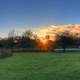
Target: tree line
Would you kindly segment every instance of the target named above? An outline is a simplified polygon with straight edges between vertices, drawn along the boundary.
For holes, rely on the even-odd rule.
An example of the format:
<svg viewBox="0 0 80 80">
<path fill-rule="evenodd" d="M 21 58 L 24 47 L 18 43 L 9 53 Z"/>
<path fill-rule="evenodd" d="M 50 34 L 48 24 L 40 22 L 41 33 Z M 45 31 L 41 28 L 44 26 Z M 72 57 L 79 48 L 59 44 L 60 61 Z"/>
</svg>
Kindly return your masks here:
<svg viewBox="0 0 80 80">
<path fill-rule="evenodd" d="M 80 37 L 74 37 L 69 35 L 69 33 L 65 32 L 61 35 L 56 34 L 57 36 L 56 40 L 54 41 L 53 41 L 49 39 L 49 35 L 46 35 L 45 38 L 47 40 L 46 44 L 42 43 L 38 37 L 37 35 L 33 35 L 31 31 L 29 30 L 28 30 L 26 31 L 21 35 L 23 36 L 14 36 L 14 34 L 13 33 L 15 32 L 13 32 L 9 33 L 10 36 L 9 37 L 5 39 L 1 39 L 0 42 L 0 48 L 5 48 L 14 49 L 18 50 L 16 49 L 20 49 L 24 50 L 22 49 L 33 51 L 40 50 L 38 51 L 42 50 L 49 51 L 53 51 L 57 48 L 62 48 L 65 53 L 67 47 L 68 48 L 77 47 L 77 49 L 80 45 Z"/>
</svg>

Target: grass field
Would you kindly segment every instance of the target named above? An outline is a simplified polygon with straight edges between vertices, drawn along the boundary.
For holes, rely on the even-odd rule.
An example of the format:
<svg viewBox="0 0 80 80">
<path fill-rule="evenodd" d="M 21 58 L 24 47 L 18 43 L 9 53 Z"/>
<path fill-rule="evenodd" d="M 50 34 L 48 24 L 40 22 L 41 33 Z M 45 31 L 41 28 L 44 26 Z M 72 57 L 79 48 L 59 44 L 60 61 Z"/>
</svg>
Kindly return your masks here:
<svg viewBox="0 0 80 80">
<path fill-rule="evenodd" d="M 14 53 L 12 57 L 7 58 L 3 59 L 0 59 L 0 80 L 80 80 L 80 52 L 68 52 L 67 54 L 67 51 L 64 55 L 64 53 L 45 53 L 47 52 L 43 53 L 44 52 L 39 53 L 35 52 L 37 53 L 24 52 L 26 53 Z"/>
</svg>

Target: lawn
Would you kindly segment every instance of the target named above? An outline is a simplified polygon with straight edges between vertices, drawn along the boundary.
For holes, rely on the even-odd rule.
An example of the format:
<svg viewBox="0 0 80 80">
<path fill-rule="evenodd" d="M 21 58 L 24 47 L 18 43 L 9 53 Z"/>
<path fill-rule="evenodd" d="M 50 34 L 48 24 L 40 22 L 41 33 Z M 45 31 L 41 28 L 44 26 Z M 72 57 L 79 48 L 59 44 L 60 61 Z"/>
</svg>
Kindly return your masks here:
<svg viewBox="0 0 80 80">
<path fill-rule="evenodd" d="M 21 53 L 22 52 L 18 53 L 14 53 L 12 57 L 7 58 L 3 59 L 0 59 L 0 80 L 80 80 L 80 52 L 74 52 L 58 53 L 51 53 L 45 52 L 45 53 L 43 52 L 39 53 L 41 52 L 36 53 L 38 52 L 34 53 L 27 52 Z"/>
</svg>

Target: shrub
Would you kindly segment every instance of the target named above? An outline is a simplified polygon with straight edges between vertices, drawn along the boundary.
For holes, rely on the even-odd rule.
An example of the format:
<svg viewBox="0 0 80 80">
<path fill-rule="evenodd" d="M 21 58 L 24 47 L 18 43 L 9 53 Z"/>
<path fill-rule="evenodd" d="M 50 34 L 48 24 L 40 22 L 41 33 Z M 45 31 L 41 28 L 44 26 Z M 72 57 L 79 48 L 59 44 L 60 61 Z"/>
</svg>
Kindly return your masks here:
<svg viewBox="0 0 80 80">
<path fill-rule="evenodd" d="M 4 58 L 7 57 L 12 56 L 12 52 L 10 50 L 2 49 L 0 51 L 0 58 Z"/>
</svg>

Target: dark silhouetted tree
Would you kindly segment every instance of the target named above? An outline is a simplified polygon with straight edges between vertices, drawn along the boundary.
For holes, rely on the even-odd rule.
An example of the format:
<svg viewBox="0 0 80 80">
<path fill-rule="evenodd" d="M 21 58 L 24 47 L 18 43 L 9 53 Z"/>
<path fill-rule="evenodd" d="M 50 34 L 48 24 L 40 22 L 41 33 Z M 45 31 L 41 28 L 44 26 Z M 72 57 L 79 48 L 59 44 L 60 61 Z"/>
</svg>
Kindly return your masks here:
<svg viewBox="0 0 80 80">
<path fill-rule="evenodd" d="M 60 35 L 59 44 L 63 49 L 64 53 L 65 52 L 67 47 L 69 47 L 74 44 L 74 39 L 72 37 L 64 35 L 62 35 L 61 37 Z"/>
</svg>

